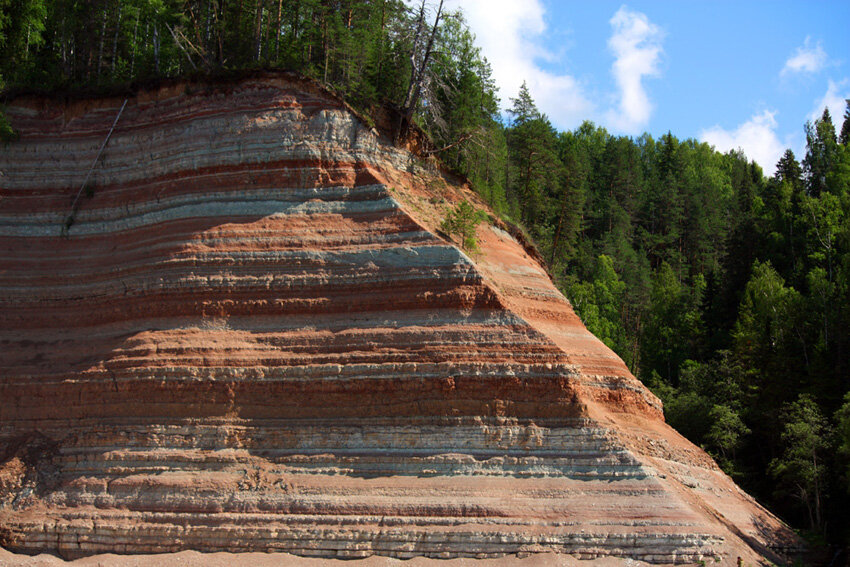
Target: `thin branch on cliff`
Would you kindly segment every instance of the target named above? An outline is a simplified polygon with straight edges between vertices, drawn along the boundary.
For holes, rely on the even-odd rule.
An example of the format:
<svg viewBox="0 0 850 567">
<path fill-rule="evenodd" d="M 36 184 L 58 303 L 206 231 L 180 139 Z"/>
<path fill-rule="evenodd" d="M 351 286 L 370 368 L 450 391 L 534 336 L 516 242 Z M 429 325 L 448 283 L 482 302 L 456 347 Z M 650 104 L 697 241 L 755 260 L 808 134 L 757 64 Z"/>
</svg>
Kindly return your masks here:
<svg viewBox="0 0 850 567">
<path fill-rule="evenodd" d="M 197 70 L 196 66 L 188 52 L 185 48 L 172 27 L 166 23 L 165 25 L 171 34 L 173 38 L 175 43 L 185 55 L 187 59 L 193 70 Z M 189 41 L 186 39 L 187 43 Z"/>
<path fill-rule="evenodd" d="M 431 155 L 444 152 L 469 140 L 474 136 L 474 132 L 467 132 L 461 136 L 455 141 L 450 144 L 438 149 L 428 150 L 424 153 Z"/>
</svg>

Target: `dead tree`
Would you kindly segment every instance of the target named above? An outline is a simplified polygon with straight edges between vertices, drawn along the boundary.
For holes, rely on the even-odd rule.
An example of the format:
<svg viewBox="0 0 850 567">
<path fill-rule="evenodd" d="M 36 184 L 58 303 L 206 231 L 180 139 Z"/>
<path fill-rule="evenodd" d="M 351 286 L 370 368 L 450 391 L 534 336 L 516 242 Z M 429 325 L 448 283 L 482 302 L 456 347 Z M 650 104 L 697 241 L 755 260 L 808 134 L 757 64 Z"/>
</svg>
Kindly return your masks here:
<svg viewBox="0 0 850 567">
<path fill-rule="evenodd" d="M 406 136 L 421 96 L 435 42 L 437 32 L 442 14 L 443 0 L 439 2 L 434 21 L 427 38 L 427 43 L 422 47 L 423 37 L 426 30 L 426 0 L 422 0 L 418 13 L 416 29 L 410 54 L 411 71 L 408 89 L 404 101 L 401 105 L 395 135 L 396 141 L 402 140 Z"/>
</svg>

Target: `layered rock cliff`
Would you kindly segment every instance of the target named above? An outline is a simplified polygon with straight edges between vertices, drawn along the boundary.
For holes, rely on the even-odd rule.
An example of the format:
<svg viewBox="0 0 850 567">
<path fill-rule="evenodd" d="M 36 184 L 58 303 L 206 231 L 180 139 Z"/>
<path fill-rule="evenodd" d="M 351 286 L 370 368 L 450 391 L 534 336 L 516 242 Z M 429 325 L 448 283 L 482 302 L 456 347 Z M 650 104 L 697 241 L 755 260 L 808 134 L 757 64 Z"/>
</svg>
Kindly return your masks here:
<svg viewBox="0 0 850 567">
<path fill-rule="evenodd" d="M 664 424 L 659 401 L 630 374 L 619 358 L 586 330 L 539 263 L 502 226 L 479 226 L 480 251 L 469 256 L 435 230 L 451 203 L 474 196 L 368 127 L 333 96 L 305 80 L 272 74 L 229 85 L 181 83 L 131 96 L 74 212 L 71 205 L 124 99 L 56 100 L 21 97 L 6 110 L 21 139 L 0 150 L 0 545 L 17 553 L 58 552 L 67 558 L 104 552 L 283 551 L 307 556 L 492 557 L 504 554 L 551 551 L 587 558 L 613 556 L 663 563 L 766 558 L 795 542 L 789 531 L 723 474 L 706 454 Z"/>
</svg>

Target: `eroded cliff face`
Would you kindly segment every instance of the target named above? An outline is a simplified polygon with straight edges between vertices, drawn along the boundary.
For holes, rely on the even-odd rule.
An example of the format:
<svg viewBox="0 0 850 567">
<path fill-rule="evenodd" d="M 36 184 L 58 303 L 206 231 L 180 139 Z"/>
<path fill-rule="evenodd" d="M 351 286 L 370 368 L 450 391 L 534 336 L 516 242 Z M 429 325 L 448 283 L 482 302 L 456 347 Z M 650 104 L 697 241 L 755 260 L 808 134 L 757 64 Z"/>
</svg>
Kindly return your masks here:
<svg viewBox="0 0 850 567">
<path fill-rule="evenodd" d="M 144 92 L 130 99 L 65 234 L 72 202 L 124 99 L 75 101 L 17 99 L 6 112 L 22 138 L 0 152 L 0 535 L 0 545 L 17 553 L 56 552 L 68 557 L 100 553 L 275 550 L 314 556 L 483 557 L 550 550 L 587 558 L 615 555 L 658 563 L 754 560 L 795 543 L 788 529 L 733 484 L 706 455 L 663 423 L 660 404 L 604 345 L 588 333 L 541 267 L 508 232 L 490 224 L 479 227 L 480 252 L 470 257 L 435 232 L 449 205 L 473 194 L 444 180 L 406 151 L 393 147 L 331 96 L 306 81 L 272 75 L 227 86 L 184 84 Z"/>
</svg>

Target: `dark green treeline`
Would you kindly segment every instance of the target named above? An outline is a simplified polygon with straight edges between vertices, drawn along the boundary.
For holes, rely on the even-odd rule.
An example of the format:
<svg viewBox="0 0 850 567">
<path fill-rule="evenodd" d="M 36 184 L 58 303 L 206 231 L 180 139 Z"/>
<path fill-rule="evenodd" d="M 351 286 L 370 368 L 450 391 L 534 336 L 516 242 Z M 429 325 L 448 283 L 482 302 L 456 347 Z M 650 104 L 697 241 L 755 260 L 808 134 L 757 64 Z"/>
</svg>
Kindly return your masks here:
<svg viewBox="0 0 850 567">
<path fill-rule="evenodd" d="M 397 134 L 403 134 L 406 123 L 415 120 L 428 129 L 439 143 L 452 144 L 462 129 L 465 141 L 478 135 L 477 127 L 496 118 L 497 104 L 489 67 L 475 47 L 459 12 L 446 12 L 441 5 L 421 4 L 411 9 L 400 0 L 79 0 L 0 0 L 0 89 L 47 90 L 65 89 L 106 90 L 111 86 L 168 77 L 225 72 L 232 70 L 279 68 L 298 71 L 330 86 L 361 111 L 378 104 L 393 106 L 401 120 Z"/>
<path fill-rule="evenodd" d="M 668 422 L 696 443 L 706 448 L 737 481 L 795 526 L 832 541 L 850 542 L 850 396 L 850 110 L 835 121 L 827 113 L 806 128 L 807 146 L 803 157 L 785 153 L 772 177 L 740 153 L 720 154 L 705 144 L 672 136 L 616 137 L 588 122 L 569 132 L 556 131 L 523 87 L 503 121 L 489 67 L 458 12 L 446 12 L 438 0 L 409 8 L 399 0 L 0 0 L 0 89 L 98 89 L 143 80 L 241 69 L 274 67 L 295 70 L 326 83 L 361 111 L 389 105 L 399 118 L 395 135 L 403 135 L 406 123 L 415 122 L 430 135 L 441 160 L 466 176 L 499 214 L 523 228 L 537 244 L 559 286 L 573 302 L 589 329 L 621 355 L 636 375 L 663 399 Z M 0 113 L 0 135 L 12 136 Z"/>
<path fill-rule="evenodd" d="M 646 134 L 636 139 L 614 136 L 588 122 L 571 132 L 556 132 L 523 89 L 513 103 L 510 122 L 504 131 L 507 142 L 505 212 L 524 226 L 549 262 L 553 276 L 591 330 L 622 357 L 636 375 L 664 400 L 666 420 L 690 439 L 708 450 L 729 474 L 787 520 L 816 538 L 849 542 L 847 508 L 850 497 L 850 209 L 850 100 L 839 135 L 827 110 L 815 123 L 806 125 L 807 147 L 801 162 L 788 149 L 771 178 L 739 152 L 723 154 L 696 140 L 680 140 L 668 133 L 657 140 Z"/>
</svg>

